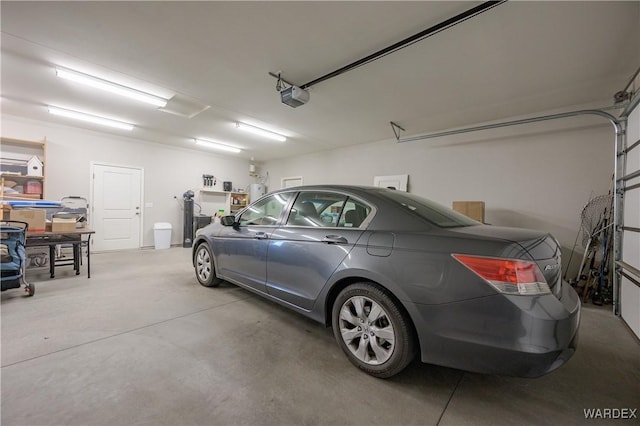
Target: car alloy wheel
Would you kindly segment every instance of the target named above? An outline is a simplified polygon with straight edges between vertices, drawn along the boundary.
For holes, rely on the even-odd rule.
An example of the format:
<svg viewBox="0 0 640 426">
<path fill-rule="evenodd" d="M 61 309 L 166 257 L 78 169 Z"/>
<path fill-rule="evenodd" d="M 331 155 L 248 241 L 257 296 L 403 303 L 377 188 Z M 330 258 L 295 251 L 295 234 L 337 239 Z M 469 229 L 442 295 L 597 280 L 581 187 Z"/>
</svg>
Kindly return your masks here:
<svg viewBox="0 0 640 426">
<path fill-rule="evenodd" d="M 220 279 L 216 278 L 213 263 L 211 252 L 207 244 L 203 242 L 197 247 L 194 265 L 197 279 L 200 284 L 206 287 L 213 287 L 218 286 L 221 281 Z"/>
<path fill-rule="evenodd" d="M 376 377 L 383 378 L 390 377 L 398 373 L 408 365 L 414 356 L 415 337 L 411 323 L 401 309 L 382 288 L 372 283 L 363 282 L 350 285 L 339 294 L 333 306 L 332 317 L 332 324 L 335 338 L 351 362 L 359 368 Z"/>
<path fill-rule="evenodd" d="M 355 296 L 348 299 L 342 306 L 340 313 L 339 326 L 342 339 L 347 347 L 360 361 L 370 365 L 377 365 L 382 364 L 388 360 L 393 352 L 396 338 L 394 329 L 385 310 L 372 299 L 362 296 Z"/>
</svg>

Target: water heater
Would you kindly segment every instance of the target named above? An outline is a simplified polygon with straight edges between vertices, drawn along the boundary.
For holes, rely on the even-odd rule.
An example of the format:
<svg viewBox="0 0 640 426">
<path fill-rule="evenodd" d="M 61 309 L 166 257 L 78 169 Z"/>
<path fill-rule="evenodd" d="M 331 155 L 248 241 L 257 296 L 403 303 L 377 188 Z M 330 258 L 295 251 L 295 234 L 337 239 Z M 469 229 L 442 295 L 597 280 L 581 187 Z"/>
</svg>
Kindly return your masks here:
<svg viewBox="0 0 640 426">
<path fill-rule="evenodd" d="M 250 202 L 253 202 L 259 198 L 266 193 L 266 186 L 263 184 L 256 184 L 258 183 L 249 185 L 249 198 Z"/>
</svg>

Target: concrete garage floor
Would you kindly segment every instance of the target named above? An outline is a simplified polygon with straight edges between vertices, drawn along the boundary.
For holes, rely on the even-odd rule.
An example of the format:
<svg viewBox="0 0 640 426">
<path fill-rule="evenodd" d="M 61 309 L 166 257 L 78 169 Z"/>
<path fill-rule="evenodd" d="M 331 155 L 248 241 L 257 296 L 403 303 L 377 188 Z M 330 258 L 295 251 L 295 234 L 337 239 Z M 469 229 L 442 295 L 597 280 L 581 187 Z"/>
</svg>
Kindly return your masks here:
<svg viewBox="0 0 640 426">
<path fill-rule="evenodd" d="M 626 326 L 607 309 L 584 306 L 579 351 L 566 366 L 540 379 L 524 379 L 481 375 L 415 362 L 406 371 L 389 380 L 373 379 L 351 365 L 334 342 L 331 330 L 229 284 L 211 290 L 196 283 L 187 248 L 97 254 L 92 257 L 92 279 L 73 275 L 70 267 L 59 268 L 55 280 L 45 275 L 28 275 L 38 286 L 34 298 L 24 298 L 21 289 L 2 292 L 2 385 L 2 425 L 225 425 L 229 424 L 258 425 L 351 425 L 582 424 L 602 424 L 603 420 L 585 421 L 584 408 L 640 408 L 640 346 Z M 638 417 L 622 424 L 640 423 Z"/>
</svg>

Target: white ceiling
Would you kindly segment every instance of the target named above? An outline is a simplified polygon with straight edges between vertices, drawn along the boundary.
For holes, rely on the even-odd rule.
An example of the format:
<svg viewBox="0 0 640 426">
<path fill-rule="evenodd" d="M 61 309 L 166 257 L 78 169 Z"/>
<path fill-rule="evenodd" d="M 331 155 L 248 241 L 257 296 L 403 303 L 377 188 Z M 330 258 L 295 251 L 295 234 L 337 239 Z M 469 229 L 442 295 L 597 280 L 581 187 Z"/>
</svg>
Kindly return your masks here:
<svg viewBox="0 0 640 426">
<path fill-rule="evenodd" d="M 225 141 L 245 149 L 240 155 L 257 161 L 394 138 L 388 121 L 395 121 L 406 129 L 404 136 L 612 98 L 626 84 L 640 62 L 640 2 L 509 2 L 384 58 L 313 86 L 310 103 L 294 109 L 281 103 L 270 72 L 282 71 L 284 79 L 301 85 L 473 7 L 479 2 L 18 2 L 1 1 L 1 65 L 2 113 L 103 130 L 46 113 L 48 104 L 122 119 L 138 126 L 131 132 L 116 130 L 106 132 L 196 149 L 192 139 L 198 137 Z M 53 68 L 57 65 L 96 74 L 163 95 L 201 102 L 211 108 L 190 119 L 161 112 L 145 104 L 139 104 L 57 78 Z M 279 131 L 290 138 L 284 143 L 270 142 L 238 132 L 233 124 L 240 119 Z"/>
</svg>

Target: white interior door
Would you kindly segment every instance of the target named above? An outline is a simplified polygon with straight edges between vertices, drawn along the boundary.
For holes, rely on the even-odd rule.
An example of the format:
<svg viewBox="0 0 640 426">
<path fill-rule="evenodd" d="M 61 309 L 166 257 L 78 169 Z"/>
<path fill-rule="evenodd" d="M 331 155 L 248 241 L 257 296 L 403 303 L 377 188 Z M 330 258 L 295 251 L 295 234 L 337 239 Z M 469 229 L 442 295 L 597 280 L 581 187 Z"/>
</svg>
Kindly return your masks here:
<svg viewBox="0 0 640 426">
<path fill-rule="evenodd" d="M 140 247 L 142 212 L 142 169 L 136 168 L 97 164 L 92 164 L 92 173 L 93 181 L 92 196 L 93 216 L 92 225 L 96 233 L 93 239 L 93 249 L 99 251 L 132 249 Z"/>
</svg>

